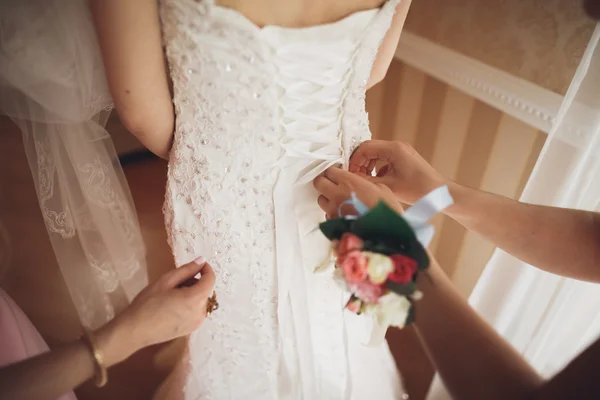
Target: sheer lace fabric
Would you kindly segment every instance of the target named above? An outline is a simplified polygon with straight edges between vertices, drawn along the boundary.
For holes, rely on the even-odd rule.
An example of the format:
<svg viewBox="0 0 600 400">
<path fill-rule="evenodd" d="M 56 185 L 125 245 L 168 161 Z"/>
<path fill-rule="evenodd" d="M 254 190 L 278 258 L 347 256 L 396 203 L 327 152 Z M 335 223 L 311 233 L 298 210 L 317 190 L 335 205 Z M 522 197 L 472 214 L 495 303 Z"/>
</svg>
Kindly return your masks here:
<svg viewBox="0 0 600 400">
<path fill-rule="evenodd" d="M 42 215 L 62 273 L 82 323 L 89 328 L 99 327 L 108 321 L 132 299 L 147 283 L 144 248 L 131 196 L 110 137 L 104 128 L 105 119 L 112 107 L 96 37 L 86 0 L 5 0 L 0 6 L 0 111 L 11 118 L 21 130 L 27 157 L 34 180 Z"/>
</svg>

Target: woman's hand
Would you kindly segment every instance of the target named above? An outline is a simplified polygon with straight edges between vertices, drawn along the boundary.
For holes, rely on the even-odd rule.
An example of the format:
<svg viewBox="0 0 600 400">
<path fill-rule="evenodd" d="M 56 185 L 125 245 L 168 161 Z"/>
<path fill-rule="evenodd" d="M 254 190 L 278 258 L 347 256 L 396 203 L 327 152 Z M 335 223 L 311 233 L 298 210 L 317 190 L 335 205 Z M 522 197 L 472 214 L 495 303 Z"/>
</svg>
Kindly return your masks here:
<svg viewBox="0 0 600 400">
<path fill-rule="evenodd" d="M 207 300 L 213 291 L 215 276 L 210 266 L 202 258 L 169 272 L 143 290 L 125 311 L 92 335 L 94 350 L 98 351 L 101 357 L 100 363 L 107 368 L 124 360 L 143 347 L 162 342 L 188 334 L 198 327 L 207 316 Z M 2 398 L 19 399 L 54 399 L 71 390 L 98 373 L 94 358 L 88 345 L 80 340 L 28 359 L 0 368 L 0 391 Z M 191 285 L 181 288 L 181 284 L 194 277 L 197 273 L 201 273 L 201 278 Z"/>
<path fill-rule="evenodd" d="M 430 165 L 407 143 L 396 141 L 371 140 L 360 145 L 350 159 L 349 171 L 363 175 L 374 183 L 387 185 L 402 203 L 412 204 L 437 187 L 447 184 L 447 180 Z M 376 165 L 384 164 L 377 172 L 377 177 L 372 177 L 371 175 Z"/>
<path fill-rule="evenodd" d="M 402 207 L 398 200 L 388 187 L 382 184 L 369 181 L 364 177 L 335 167 L 331 167 L 322 175 L 316 178 L 313 183 L 315 188 L 319 191 L 320 195 L 318 199 L 318 204 L 325 212 L 328 218 L 336 218 L 343 203 L 351 198 L 353 192 L 367 207 L 371 208 L 376 205 L 379 201 L 384 201 L 391 207 L 397 211 L 402 213 Z M 351 210 L 343 209 L 344 214 Z"/>
<path fill-rule="evenodd" d="M 108 365 L 113 365 L 125 359 L 143 347 L 168 341 L 191 333 L 201 325 L 207 314 L 207 300 L 212 295 L 215 279 L 215 274 L 210 266 L 201 258 L 167 273 L 142 291 L 125 311 L 96 333 L 98 345 L 105 358 Z M 181 286 L 182 283 L 192 278 L 200 272 L 201 277 L 196 283 L 190 286 Z"/>
</svg>

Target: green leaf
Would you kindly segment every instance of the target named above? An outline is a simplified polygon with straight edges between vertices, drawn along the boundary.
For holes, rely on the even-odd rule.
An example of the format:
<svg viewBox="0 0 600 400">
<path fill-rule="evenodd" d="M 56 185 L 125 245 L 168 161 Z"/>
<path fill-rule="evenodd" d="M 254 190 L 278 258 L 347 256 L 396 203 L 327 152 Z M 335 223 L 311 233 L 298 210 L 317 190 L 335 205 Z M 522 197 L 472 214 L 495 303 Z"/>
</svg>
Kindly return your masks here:
<svg viewBox="0 0 600 400">
<path fill-rule="evenodd" d="M 364 313 L 366 304 L 362 301 L 360 301 L 360 307 L 358 313 L 357 311 L 357 315 L 362 315 L 360 314 Z M 351 296 L 355 298 L 355 299 L 360 300 L 353 295 Z"/>
<path fill-rule="evenodd" d="M 402 254 L 412 258 L 416 261 L 419 269 L 426 269 L 429 265 L 429 259 L 425 250 L 417 239 L 413 230 L 403 217 L 384 203 L 380 202 L 373 208 L 354 222 L 351 227 L 353 232 L 365 241 L 365 249 L 371 251 L 388 255 L 397 254 Z"/>
<path fill-rule="evenodd" d="M 405 326 L 409 326 L 411 324 L 415 321 L 415 309 L 414 305 L 412 305 L 409 311 L 405 324 Z"/>
<path fill-rule="evenodd" d="M 406 296 L 410 295 L 415 292 L 417 288 L 415 282 L 411 281 L 405 284 L 395 283 L 396 282 L 387 281 L 386 283 L 386 287 L 395 293 L 402 296 Z"/>
<path fill-rule="evenodd" d="M 384 203 L 380 202 L 365 214 L 357 219 L 351 220 L 340 218 L 329 220 L 320 224 L 320 230 L 330 240 L 340 240 L 344 233 L 350 232 L 361 238 L 365 243 L 364 250 L 387 255 L 400 254 L 413 258 L 417 263 L 419 270 L 425 270 L 429 265 L 429 259 L 425 250 L 416 237 L 415 233 L 403 217 Z"/>
<path fill-rule="evenodd" d="M 379 243 L 371 241 L 365 241 L 364 244 L 364 250 L 369 251 L 374 253 L 378 253 L 388 255 L 398 254 L 403 249 L 399 249 L 399 245 L 395 248 L 390 247 L 383 243 Z"/>
<path fill-rule="evenodd" d="M 320 229 L 323 234 L 330 240 L 340 240 L 343 234 L 351 231 L 351 224 L 353 221 L 340 218 L 336 218 L 324 222 L 319 225 Z"/>
<path fill-rule="evenodd" d="M 398 243 L 403 243 L 415 239 L 415 235 L 412 229 L 402 217 L 384 203 L 380 202 L 368 212 L 356 220 L 353 226 L 354 233 L 366 241 L 368 240 L 382 242 L 392 247 Z"/>
</svg>

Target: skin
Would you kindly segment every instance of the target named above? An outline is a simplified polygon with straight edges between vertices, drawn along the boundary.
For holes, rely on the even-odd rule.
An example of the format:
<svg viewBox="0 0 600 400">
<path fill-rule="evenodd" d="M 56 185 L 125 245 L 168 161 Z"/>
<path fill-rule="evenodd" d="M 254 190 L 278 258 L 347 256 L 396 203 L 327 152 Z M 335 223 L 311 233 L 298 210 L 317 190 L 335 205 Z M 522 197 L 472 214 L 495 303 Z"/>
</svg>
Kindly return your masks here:
<svg viewBox="0 0 600 400">
<path fill-rule="evenodd" d="M 144 289 L 124 312 L 93 334 L 97 348 L 102 355 L 105 366 L 108 368 L 123 361 L 137 351 L 147 346 L 168 341 L 189 334 L 200 326 L 206 317 L 207 298 L 212 295 L 215 279 L 211 266 L 200 259 L 169 272 Z M 89 347 L 84 341 L 79 340 L 35 357 L 0 368 L 0 392 L 4 398 L 28 400 L 56 399 L 61 395 L 72 390 L 95 375 L 95 362 Z M 191 286 L 177 287 L 183 282 L 192 278 L 200 272 L 201 278 Z"/>
<path fill-rule="evenodd" d="M 141 143 L 158 156 L 167 159 L 173 141 L 175 118 L 170 86 L 162 44 L 158 4 L 157 0 L 88 0 L 100 46 L 110 91 L 118 114 L 123 124 Z M 294 0 L 283 2 L 276 0 L 256 0 L 251 2 L 238 0 L 218 2 L 221 6 L 235 9 L 246 15 L 258 25 L 307 26 L 322 24 L 338 20 L 357 11 L 379 7 L 383 2 L 379 0 L 332 1 Z M 366 88 L 371 87 L 383 79 L 394 55 L 411 0 L 403 0 L 399 5 L 391 27 L 381 44 Z"/>
<path fill-rule="evenodd" d="M 401 142 L 369 141 L 359 147 L 351 159 L 350 170 L 366 177 L 372 183 L 389 188 L 400 202 L 411 204 L 433 189 L 447 184 L 456 203 L 443 212 L 472 231 L 476 232 L 508 253 L 538 268 L 555 274 L 585 281 L 600 282 L 600 214 L 595 212 L 527 204 L 501 196 L 469 188 L 446 179 L 423 159 L 410 145 Z M 379 170 L 378 177 L 369 177 L 376 162 L 387 166 Z M 559 242 L 560 246 L 548 245 Z"/>
<path fill-rule="evenodd" d="M 437 172 L 407 144 L 372 141 L 361 145 L 351 159 L 351 172 L 332 167 L 313 182 L 320 194 L 319 204 L 327 214 L 334 215 L 339 207 L 353 192 L 370 208 L 382 199 L 401 212 L 400 202 L 411 203 L 441 184 L 449 184 L 457 205 L 447 213 L 487 234 L 501 246 L 515 250 L 521 258 L 541 261 L 540 268 L 572 277 L 585 277 L 597 282 L 599 240 L 595 216 L 583 215 L 576 211 L 545 207 L 538 213 L 530 209 L 540 207 L 528 205 L 469 189 L 462 192 Z M 517 399 L 547 399 L 570 398 L 576 393 L 577 398 L 586 399 L 599 398 L 600 383 L 594 373 L 600 366 L 600 340 L 597 341 L 552 379 L 546 381 L 539 377 L 529 364 L 474 311 L 453 286 L 431 255 L 432 263 L 428 276 L 421 275 L 416 282 L 424 296 L 416 305 L 414 326 L 423 345 L 446 386 L 454 398 Z M 552 240 L 563 235 L 561 228 L 567 222 L 582 244 L 577 244 L 572 237 L 564 244 L 568 251 L 578 252 L 583 261 L 564 265 L 543 255 L 544 252 L 555 252 Z M 518 231 L 514 234 L 490 225 L 504 224 Z M 388 166 L 379 169 L 379 177 L 371 177 L 373 168 L 382 163 Z M 519 245 L 519 235 L 529 242 L 527 246 Z M 534 239 L 525 239 L 531 232 L 538 232 Z"/>
</svg>

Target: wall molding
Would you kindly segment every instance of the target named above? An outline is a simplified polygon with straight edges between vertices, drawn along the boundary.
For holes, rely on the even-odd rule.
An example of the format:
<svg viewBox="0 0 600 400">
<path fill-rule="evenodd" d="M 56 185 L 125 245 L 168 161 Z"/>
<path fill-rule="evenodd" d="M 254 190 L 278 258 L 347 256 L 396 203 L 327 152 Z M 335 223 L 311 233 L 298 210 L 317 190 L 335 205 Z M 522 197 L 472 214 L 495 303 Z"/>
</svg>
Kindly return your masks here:
<svg viewBox="0 0 600 400">
<path fill-rule="evenodd" d="M 549 133 L 563 99 L 561 95 L 457 52 L 414 34 L 406 31 L 402 33 L 395 57 L 405 63 L 424 72 L 429 75 L 491 106 L 544 132 Z"/>
</svg>

